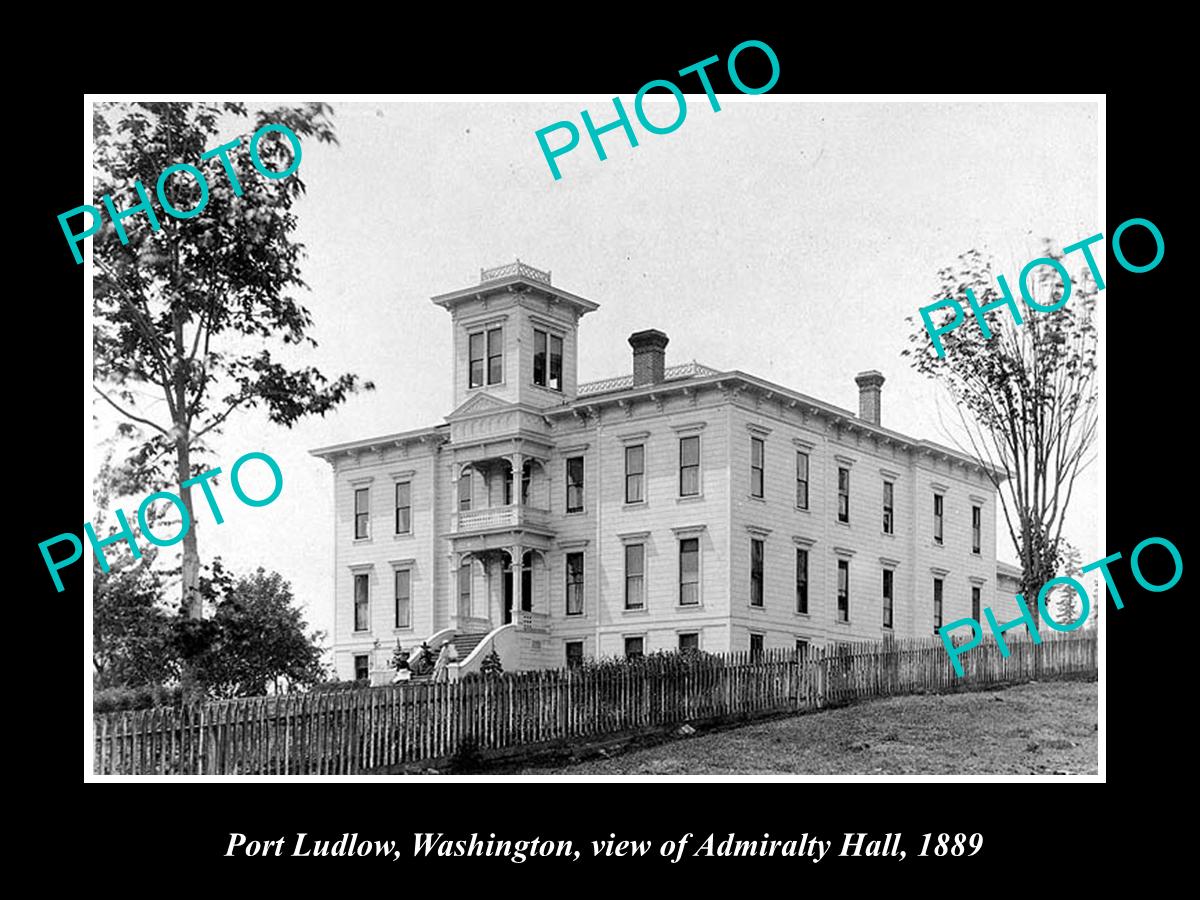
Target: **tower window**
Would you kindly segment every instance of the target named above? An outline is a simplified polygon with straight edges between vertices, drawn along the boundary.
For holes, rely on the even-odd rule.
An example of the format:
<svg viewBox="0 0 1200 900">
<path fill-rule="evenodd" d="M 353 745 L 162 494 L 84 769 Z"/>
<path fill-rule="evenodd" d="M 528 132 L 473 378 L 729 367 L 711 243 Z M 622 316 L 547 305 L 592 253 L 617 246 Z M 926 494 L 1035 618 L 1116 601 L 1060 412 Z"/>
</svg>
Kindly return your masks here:
<svg viewBox="0 0 1200 900">
<path fill-rule="evenodd" d="M 484 340 L 485 336 L 482 331 L 469 335 L 469 387 L 474 388 L 482 386 L 484 382 Z"/>
<path fill-rule="evenodd" d="M 562 371 L 563 339 L 559 336 L 548 333 L 539 329 L 534 329 L 533 384 L 562 392 Z"/>
<path fill-rule="evenodd" d="M 502 383 L 504 377 L 503 370 L 503 333 L 502 329 L 497 328 L 487 331 L 487 364 L 488 368 L 487 381 L 489 385 Z"/>
</svg>

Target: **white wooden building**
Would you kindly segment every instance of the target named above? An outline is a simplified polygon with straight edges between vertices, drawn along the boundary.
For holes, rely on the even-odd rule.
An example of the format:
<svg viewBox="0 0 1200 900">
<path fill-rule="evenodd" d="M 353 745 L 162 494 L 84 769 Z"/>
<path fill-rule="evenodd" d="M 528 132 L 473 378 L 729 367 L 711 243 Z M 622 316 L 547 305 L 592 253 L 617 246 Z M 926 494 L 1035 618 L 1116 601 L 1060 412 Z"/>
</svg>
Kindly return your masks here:
<svg viewBox="0 0 1200 900">
<path fill-rule="evenodd" d="M 633 334 L 630 372 L 603 381 L 578 384 L 577 330 L 598 304 L 552 285 L 549 274 L 519 263 L 481 272 L 480 283 L 432 298 L 452 316 L 454 407 L 444 423 L 413 431 L 369 437 L 312 451 L 333 466 L 336 543 L 332 590 L 335 607 L 334 656 L 339 678 L 382 676 L 394 646 L 455 640 L 462 672 L 476 669 L 486 650 L 497 649 L 507 669 L 563 666 L 578 659 L 691 647 L 721 651 L 932 635 L 940 624 L 975 614 L 996 600 L 996 492 L 980 461 L 929 441 L 911 438 L 882 424 L 882 374 L 860 373 L 858 414 L 740 371 L 718 371 L 696 363 L 666 366 L 667 335 L 655 330 Z"/>
</svg>

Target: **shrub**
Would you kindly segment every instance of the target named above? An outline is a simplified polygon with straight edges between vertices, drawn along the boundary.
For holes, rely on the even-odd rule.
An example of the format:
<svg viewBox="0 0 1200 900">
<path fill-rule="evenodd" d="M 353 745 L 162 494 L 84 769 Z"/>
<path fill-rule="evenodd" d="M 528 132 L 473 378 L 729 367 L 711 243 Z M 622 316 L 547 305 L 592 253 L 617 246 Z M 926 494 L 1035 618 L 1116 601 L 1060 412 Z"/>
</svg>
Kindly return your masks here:
<svg viewBox="0 0 1200 900">
<path fill-rule="evenodd" d="M 700 650 L 678 651 L 658 650 L 635 657 L 614 657 L 586 659 L 575 671 L 619 671 L 631 669 L 658 674 L 680 673 L 698 668 L 710 666 L 713 662 L 719 659 L 717 655 Z"/>
<path fill-rule="evenodd" d="M 182 690 L 178 686 L 170 688 L 159 685 L 143 685 L 135 687 L 118 686 L 95 691 L 93 697 L 93 713 L 101 713 L 162 707 L 169 707 L 182 705 Z"/>
<path fill-rule="evenodd" d="M 310 691 L 315 693 L 318 692 L 336 692 L 352 690 L 356 690 L 369 687 L 370 683 L 369 679 L 355 680 L 351 679 L 346 681 L 336 680 L 322 682 L 311 686 Z"/>
<path fill-rule="evenodd" d="M 480 670 L 485 677 L 498 677 L 504 673 L 503 665 L 500 657 L 494 647 L 482 660 Z"/>
</svg>

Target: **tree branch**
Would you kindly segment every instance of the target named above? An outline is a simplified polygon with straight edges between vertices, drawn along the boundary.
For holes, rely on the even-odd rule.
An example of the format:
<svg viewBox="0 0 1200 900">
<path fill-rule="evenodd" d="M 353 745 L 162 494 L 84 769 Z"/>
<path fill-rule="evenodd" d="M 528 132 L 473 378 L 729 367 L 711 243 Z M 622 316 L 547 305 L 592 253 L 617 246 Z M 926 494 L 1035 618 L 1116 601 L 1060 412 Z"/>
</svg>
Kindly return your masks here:
<svg viewBox="0 0 1200 900">
<path fill-rule="evenodd" d="M 213 420 L 201 429 L 193 434 L 192 439 L 197 441 L 214 428 L 223 422 L 229 415 L 246 401 L 250 398 L 244 395 L 238 398 L 224 411 Z"/>
<path fill-rule="evenodd" d="M 127 418 L 131 420 L 145 425 L 154 429 L 165 436 L 170 438 L 170 432 L 151 420 L 140 417 L 124 409 L 114 401 L 97 386 L 93 383 L 93 390 L 111 406 Z"/>
</svg>

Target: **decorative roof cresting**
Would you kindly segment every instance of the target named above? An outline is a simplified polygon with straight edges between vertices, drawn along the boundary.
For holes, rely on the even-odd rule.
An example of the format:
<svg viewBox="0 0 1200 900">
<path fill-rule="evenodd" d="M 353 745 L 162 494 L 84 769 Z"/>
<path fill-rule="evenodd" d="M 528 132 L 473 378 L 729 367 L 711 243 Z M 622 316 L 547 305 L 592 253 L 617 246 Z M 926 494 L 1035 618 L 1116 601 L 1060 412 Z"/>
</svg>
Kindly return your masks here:
<svg viewBox="0 0 1200 900">
<path fill-rule="evenodd" d="M 634 383 L 633 375 L 629 374 L 580 384 L 577 389 L 577 396 L 592 395 L 612 391 L 632 388 Z M 685 364 L 666 367 L 664 371 L 664 381 L 672 381 L 695 377 L 704 377 L 719 374 L 716 370 L 693 361 Z"/>
<path fill-rule="evenodd" d="M 518 258 L 515 263 L 504 265 L 489 269 L 481 269 L 480 284 L 512 277 L 522 277 L 549 285 L 551 284 L 551 273 L 547 271 L 542 271 L 522 262 Z"/>
</svg>

